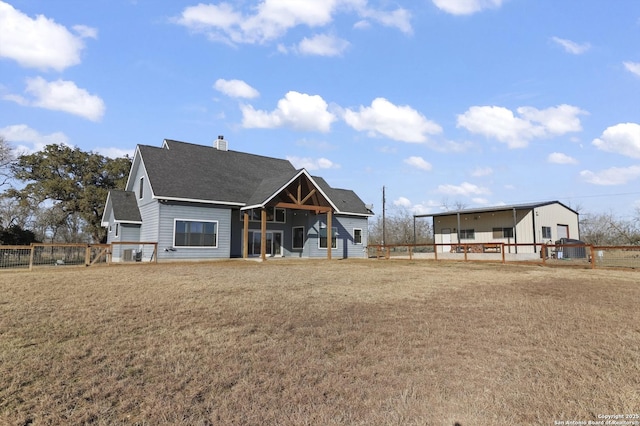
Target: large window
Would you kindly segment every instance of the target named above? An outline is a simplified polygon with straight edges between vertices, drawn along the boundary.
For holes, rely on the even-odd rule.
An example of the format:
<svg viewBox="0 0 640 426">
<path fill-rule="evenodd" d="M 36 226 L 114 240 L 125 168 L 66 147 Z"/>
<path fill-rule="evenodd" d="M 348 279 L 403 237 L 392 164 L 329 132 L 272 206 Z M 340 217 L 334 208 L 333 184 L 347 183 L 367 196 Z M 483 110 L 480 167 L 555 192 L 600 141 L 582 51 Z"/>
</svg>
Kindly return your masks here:
<svg viewBox="0 0 640 426">
<path fill-rule="evenodd" d="M 305 238 L 304 231 L 304 227 L 293 227 L 293 235 L 292 248 L 295 249 L 303 249 L 304 247 L 304 236 Z"/>
<path fill-rule="evenodd" d="M 355 229 L 353 230 L 354 244 L 362 244 L 362 229 Z"/>
<path fill-rule="evenodd" d="M 509 238 L 513 238 L 513 228 L 493 228 L 493 238 L 498 239 Z"/>
<path fill-rule="evenodd" d="M 174 243 L 174 247 L 217 247 L 217 222 L 194 221 L 182 220 L 175 220 Z"/>
<path fill-rule="evenodd" d="M 327 228 L 320 228 L 319 248 L 323 249 L 322 248 L 326 249 L 328 240 L 327 233 Z M 337 248 L 337 228 L 333 227 L 335 228 L 331 228 L 331 248 Z"/>
<path fill-rule="evenodd" d="M 286 219 L 286 210 L 282 208 L 266 207 L 267 222 L 281 223 L 285 223 Z M 261 209 L 252 209 L 246 211 L 249 216 L 249 220 L 255 222 L 261 222 Z M 240 221 L 244 220 L 243 215 L 245 211 L 240 211 Z"/>
<path fill-rule="evenodd" d="M 467 240 L 471 240 L 475 239 L 475 230 L 473 229 L 461 229 L 460 232 L 460 239 L 462 240 L 466 239 Z"/>
</svg>

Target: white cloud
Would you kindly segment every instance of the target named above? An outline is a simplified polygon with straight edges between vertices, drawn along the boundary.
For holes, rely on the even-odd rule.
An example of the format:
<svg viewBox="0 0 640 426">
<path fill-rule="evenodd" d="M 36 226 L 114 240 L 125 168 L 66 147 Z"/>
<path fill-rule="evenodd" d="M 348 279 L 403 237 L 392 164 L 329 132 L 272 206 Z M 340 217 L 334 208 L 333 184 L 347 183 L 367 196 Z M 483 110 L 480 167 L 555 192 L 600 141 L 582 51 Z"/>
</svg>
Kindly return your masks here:
<svg viewBox="0 0 640 426">
<path fill-rule="evenodd" d="M 429 171 L 432 169 L 432 165 L 421 157 L 417 156 L 412 156 L 404 160 L 404 164 L 405 163 L 411 166 L 422 170 Z"/>
<path fill-rule="evenodd" d="M 432 0 L 435 6 L 448 13 L 455 15 L 468 15 L 479 12 L 485 9 L 492 8 L 499 8 L 505 0 Z"/>
<path fill-rule="evenodd" d="M 567 52 L 575 55 L 579 55 L 584 53 L 590 49 L 591 45 L 588 43 L 584 43 L 580 44 L 567 39 L 563 39 L 555 36 L 551 38 L 555 43 L 561 46 Z"/>
<path fill-rule="evenodd" d="M 592 144 L 601 150 L 608 152 L 616 153 L 633 158 L 640 158 L 640 124 L 632 123 L 620 123 L 606 129 L 603 133 L 600 138 L 593 140 Z"/>
<path fill-rule="evenodd" d="M 30 154 L 42 150 L 46 145 L 55 144 L 61 144 L 68 145 L 69 139 L 65 134 L 60 132 L 44 135 L 24 124 L 18 124 L 0 128 L 0 134 L 14 147 L 14 151 L 18 154 Z"/>
<path fill-rule="evenodd" d="M 303 168 L 307 170 L 315 170 L 326 169 L 339 168 L 340 166 L 334 163 L 330 160 L 325 158 L 321 158 L 315 159 L 307 157 L 303 157 L 287 156 L 286 159 L 293 164 L 296 169 L 300 169 Z"/>
<path fill-rule="evenodd" d="M 409 209 L 410 208 L 412 207 L 412 203 L 411 202 L 408 198 L 404 197 L 399 197 L 399 198 L 393 201 L 393 205 L 396 206 Z"/>
<path fill-rule="evenodd" d="M 81 60 L 80 55 L 85 46 L 82 39 L 88 37 L 97 38 L 97 31 L 90 27 L 79 25 L 73 28 L 79 35 L 72 34 L 67 28 L 40 14 L 34 19 L 14 8 L 7 3 L 0 0 L 0 56 L 14 60 L 24 67 L 36 68 L 45 70 L 50 69 L 61 71 L 71 66 L 79 64 Z"/>
<path fill-rule="evenodd" d="M 284 98 L 278 101 L 278 105 L 276 109 L 271 112 L 256 110 L 250 105 L 243 105 L 241 108 L 243 115 L 243 126 L 246 128 L 274 128 L 287 126 L 297 130 L 327 132 L 331 129 L 331 124 L 336 120 L 336 116 L 328 111 L 328 105 L 319 95 L 310 95 L 291 91 L 286 94 Z"/>
<path fill-rule="evenodd" d="M 237 4 L 225 2 L 217 4 L 200 4 L 185 8 L 175 22 L 195 32 L 205 33 L 210 40 L 235 44 L 240 43 L 265 43 L 283 37 L 289 30 L 298 26 L 313 28 L 324 27 L 331 23 L 337 13 L 353 11 L 363 18 L 375 21 L 383 25 L 397 28 L 404 32 L 411 32 L 410 13 L 402 8 L 389 11 L 380 11 L 367 7 L 367 0 L 310 0 L 302 1 L 280 0 L 263 0 L 245 14 Z"/>
<path fill-rule="evenodd" d="M 598 185 L 609 186 L 625 184 L 633 180 L 640 178 L 640 166 L 631 166 L 626 168 L 614 167 L 597 172 L 593 172 L 589 170 L 580 171 L 580 175 L 586 182 Z"/>
<path fill-rule="evenodd" d="M 53 82 L 48 82 L 41 77 L 26 79 L 27 85 L 25 92 L 31 95 L 31 99 L 18 95 L 7 95 L 2 98 L 9 100 L 24 106 L 33 106 L 53 110 L 62 111 L 83 117 L 92 121 L 99 121 L 105 113 L 105 106 L 103 100 L 98 96 L 89 94 L 86 90 L 79 88 L 71 81 L 57 80 Z"/>
<path fill-rule="evenodd" d="M 219 91 L 230 97 L 237 98 L 254 98 L 259 97 L 259 92 L 255 89 L 243 81 L 234 79 L 232 80 L 218 79 L 214 84 L 214 88 Z"/>
<path fill-rule="evenodd" d="M 640 76 L 640 63 L 628 62 L 624 62 L 624 65 L 627 70 L 632 73 L 638 76 Z"/>
<path fill-rule="evenodd" d="M 349 126 L 359 131 L 366 131 L 370 137 L 382 136 L 399 141 L 413 143 L 424 143 L 428 141 L 428 135 L 434 135 L 442 132 L 442 128 L 436 123 L 427 119 L 417 111 L 408 106 L 397 106 L 383 98 L 375 98 L 369 107 L 360 106 L 359 112 L 347 109 L 344 114 L 344 119 Z"/>
<path fill-rule="evenodd" d="M 555 152 L 552 153 L 547 156 L 547 160 L 549 163 L 560 164 L 577 164 L 578 162 L 576 159 L 563 153 Z"/>
<path fill-rule="evenodd" d="M 316 35 L 311 38 L 305 38 L 298 44 L 297 51 L 302 54 L 306 55 L 327 56 L 340 56 L 349 46 L 349 42 L 334 36 L 325 34 L 319 34 L 321 35 Z"/>
<path fill-rule="evenodd" d="M 127 156 L 133 159 L 134 153 L 134 149 L 124 149 L 112 147 L 100 147 L 92 150 L 106 157 L 114 159 L 117 158 L 121 158 Z"/>
<path fill-rule="evenodd" d="M 471 172 L 471 176 L 476 177 L 481 177 L 488 176 L 492 175 L 494 171 L 491 167 L 487 167 L 481 168 L 483 167 L 478 167 Z"/>
<path fill-rule="evenodd" d="M 474 106 L 457 117 L 457 126 L 462 127 L 475 134 L 480 134 L 507 144 L 509 148 L 525 148 L 532 139 L 562 135 L 571 132 L 577 132 L 583 130 L 578 116 L 587 112 L 570 105 L 561 105 L 541 110 L 531 107 L 521 107 L 516 110 L 521 117 L 516 117 L 513 112 L 507 108 L 495 106 Z"/>
<path fill-rule="evenodd" d="M 463 184 L 457 185 L 439 185 L 436 192 L 448 195 L 459 195 L 463 196 L 482 195 L 488 195 L 492 192 L 487 188 L 477 186 L 477 185 L 466 182 L 461 183 Z"/>
</svg>

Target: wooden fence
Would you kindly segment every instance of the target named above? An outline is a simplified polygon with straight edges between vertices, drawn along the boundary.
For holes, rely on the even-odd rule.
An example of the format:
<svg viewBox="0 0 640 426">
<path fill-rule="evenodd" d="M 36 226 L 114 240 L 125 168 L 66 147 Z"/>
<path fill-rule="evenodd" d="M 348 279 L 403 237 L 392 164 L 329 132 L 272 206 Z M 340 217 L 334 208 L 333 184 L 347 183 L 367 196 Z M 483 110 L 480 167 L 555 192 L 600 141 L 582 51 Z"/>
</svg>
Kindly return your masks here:
<svg viewBox="0 0 640 426">
<path fill-rule="evenodd" d="M 640 269 L 640 246 L 598 246 L 586 244 L 519 244 L 497 243 L 471 243 L 467 244 L 413 244 L 369 245 L 368 250 L 369 258 L 386 259 L 396 259 L 477 262 L 521 263 L 551 266 L 564 266 L 590 268 L 617 268 Z"/>
<path fill-rule="evenodd" d="M 69 266 L 91 266 L 99 264 L 111 264 L 113 260 L 112 255 L 114 251 L 123 252 L 122 247 L 130 247 L 124 251 L 131 256 L 125 259 L 119 256 L 118 260 L 137 262 L 152 262 L 157 263 L 157 242 L 119 242 L 110 244 L 64 244 L 52 243 L 48 244 L 36 243 L 26 246 L 0 246 L 0 269 L 26 269 L 31 270 L 35 267 L 54 266 L 58 267 Z"/>
</svg>

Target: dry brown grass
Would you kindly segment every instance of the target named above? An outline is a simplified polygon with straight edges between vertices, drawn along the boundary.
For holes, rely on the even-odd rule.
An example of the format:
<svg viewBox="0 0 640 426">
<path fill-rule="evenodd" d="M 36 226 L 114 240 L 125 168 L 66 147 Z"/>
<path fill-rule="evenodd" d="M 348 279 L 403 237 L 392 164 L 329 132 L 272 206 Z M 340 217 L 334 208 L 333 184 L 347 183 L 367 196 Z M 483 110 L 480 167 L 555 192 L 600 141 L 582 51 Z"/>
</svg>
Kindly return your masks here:
<svg viewBox="0 0 640 426">
<path fill-rule="evenodd" d="M 292 424 L 454 425 L 552 424 L 557 420 L 595 420 L 597 415 L 638 412 L 640 389 L 640 275 L 636 272 L 569 270 L 537 267 L 396 261 L 282 261 L 262 263 L 233 261 L 201 264 L 170 264 L 39 270 L 0 273 L 0 424 Z"/>
</svg>

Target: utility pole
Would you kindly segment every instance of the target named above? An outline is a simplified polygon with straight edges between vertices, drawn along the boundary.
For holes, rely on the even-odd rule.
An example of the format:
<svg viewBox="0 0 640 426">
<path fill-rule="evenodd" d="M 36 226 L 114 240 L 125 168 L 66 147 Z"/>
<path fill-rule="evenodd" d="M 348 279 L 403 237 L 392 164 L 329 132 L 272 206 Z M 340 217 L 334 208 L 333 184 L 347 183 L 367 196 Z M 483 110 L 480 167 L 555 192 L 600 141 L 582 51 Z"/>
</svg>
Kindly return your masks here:
<svg viewBox="0 0 640 426">
<path fill-rule="evenodd" d="M 383 185 L 382 192 L 382 244 L 383 248 L 385 246 L 386 238 L 386 219 L 385 214 L 386 216 L 385 209 L 386 203 L 385 192 L 385 188 Z"/>
</svg>

